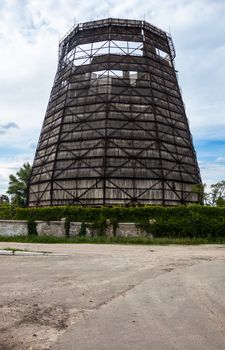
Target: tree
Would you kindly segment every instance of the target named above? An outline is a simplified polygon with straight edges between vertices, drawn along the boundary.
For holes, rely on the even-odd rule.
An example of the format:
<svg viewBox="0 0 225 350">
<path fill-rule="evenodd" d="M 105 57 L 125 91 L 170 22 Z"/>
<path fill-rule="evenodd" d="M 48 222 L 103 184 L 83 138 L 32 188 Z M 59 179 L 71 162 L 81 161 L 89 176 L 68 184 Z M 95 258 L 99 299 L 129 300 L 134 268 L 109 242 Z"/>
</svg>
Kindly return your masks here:
<svg viewBox="0 0 225 350">
<path fill-rule="evenodd" d="M 206 192 L 206 184 L 194 185 L 192 189 L 193 193 L 199 194 L 198 195 L 199 199 L 202 204 L 213 206 L 217 206 L 220 207 L 225 206 L 225 179 L 221 181 L 211 185 L 211 190 L 210 192 Z"/>
<path fill-rule="evenodd" d="M 9 204 L 9 197 L 8 196 L 3 194 L 3 195 L 0 196 L 0 205 L 5 205 Z"/>
<path fill-rule="evenodd" d="M 23 165 L 16 174 L 16 175 L 11 174 L 9 177 L 9 186 L 7 192 L 7 193 L 11 195 L 11 203 L 16 206 L 22 207 L 26 207 L 27 206 L 28 198 L 28 191 L 29 181 L 31 173 L 31 166 L 28 162 L 23 164 Z"/>
<path fill-rule="evenodd" d="M 216 202 L 216 206 L 220 207 L 224 207 L 225 205 L 225 199 L 221 197 L 219 197 Z"/>
<path fill-rule="evenodd" d="M 197 194 L 198 195 L 198 199 L 201 204 L 207 204 L 208 197 L 207 199 L 207 197 L 208 195 L 205 190 L 206 188 L 206 184 L 197 184 L 192 187 L 192 192 Z"/>
<path fill-rule="evenodd" d="M 211 185 L 211 199 L 212 205 L 223 206 L 225 205 L 225 180 L 223 180 L 221 181 Z"/>
</svg>

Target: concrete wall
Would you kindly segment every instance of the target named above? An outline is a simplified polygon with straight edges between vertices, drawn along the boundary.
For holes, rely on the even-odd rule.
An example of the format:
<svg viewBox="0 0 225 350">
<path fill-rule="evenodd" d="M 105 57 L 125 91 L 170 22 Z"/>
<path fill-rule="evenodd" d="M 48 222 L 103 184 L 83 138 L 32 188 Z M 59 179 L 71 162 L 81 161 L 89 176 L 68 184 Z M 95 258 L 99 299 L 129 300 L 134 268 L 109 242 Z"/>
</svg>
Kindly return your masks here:
<svg viewBox="0 0 225 350">
<path fill-rule="evenodd" d="M 70 236 L 78 236 L 80 231 L 81 226 L 81 222 L 71 222 L 70 225 Z"/>
<path fill-rule="evenodd" d="M 24 236 L 28 234 L 27 225 L 27 221 L 8 220 L 0 220 L 0 235 L 3 236 Z"/>
<path fill-rule="evenodd" d="M 3 236 L 24 236 L 28 234 L 27 221 L 19 220 L 0 220 L 0 235 Z M 48 222 L 40 221 L 36 221 L 36 226 L 38 235 L 47 235 L 52 236 L 61 237 L 65 236 L 65 232 L 64 221 L 54 221 Z M 144 236 L 147 234 L 133 223 L 119 223 L 116 229 L 115 235 L 122 237 L 131 237 Z M 81 226 L 81 222 L 70 222 L 70 237 L 78 236 L 80 231 Z M 98 233 L 96 229 L 93 229 L 91 223 L 87 223 L 86 230 L 86 236 L 96 236 Z M 113 236 L 113 229 L 112 225 L 108 222 L 105 234 L 108 236 Z"/>
<path fill-rule="evenodd" d="M 38 235 L 44 235 L 60 237 L 65 236 L 65 231 L 64 222 L 60 221 L 52 221 L 50 222 L 38 221 L 36 222 L 37 226 L 36 225 Z"/>
<path fill-rule="evenodd" d="M 146 235 L 144 231 L 142 230 L 133 223 L 119 223 L 116 232 L 116 236 L 125 237 L 129 237 L 144 236 Z"/>
</svg>

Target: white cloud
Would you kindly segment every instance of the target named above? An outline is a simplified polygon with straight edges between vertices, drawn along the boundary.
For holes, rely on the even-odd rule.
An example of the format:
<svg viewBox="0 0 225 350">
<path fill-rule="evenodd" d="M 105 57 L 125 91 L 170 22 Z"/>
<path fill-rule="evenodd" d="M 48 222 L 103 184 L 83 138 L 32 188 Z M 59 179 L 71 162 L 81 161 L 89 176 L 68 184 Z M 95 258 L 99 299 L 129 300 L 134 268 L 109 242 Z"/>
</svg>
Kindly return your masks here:
<svg viewBox="0 0 225 350">
<path fill-rule="evenodd" d="M 217 157 L 215 161 L 218 163 L 224 163 L 225 165 L 225 157 Z"/>
<path fill-rule="evenodd" d="M 213 162 L 199 162 L 202 177 L 204 184 L 205 182 L 208 188 L 209 188 L 211 184 L 214 184 L 218 182 L 219 181 L 224 180 L 225 168 L 225 161 L 224 164 Z"/>
</svg>

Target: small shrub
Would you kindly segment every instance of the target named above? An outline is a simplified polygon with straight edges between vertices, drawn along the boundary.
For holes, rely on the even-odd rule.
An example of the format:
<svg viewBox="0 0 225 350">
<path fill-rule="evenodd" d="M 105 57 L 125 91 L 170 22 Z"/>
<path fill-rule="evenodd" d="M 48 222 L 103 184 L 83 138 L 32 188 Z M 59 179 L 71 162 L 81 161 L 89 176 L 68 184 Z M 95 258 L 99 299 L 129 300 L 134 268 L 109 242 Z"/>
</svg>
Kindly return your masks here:
<svg viewBox="0 0 225 350">
<path fill-rule="evenodd" d="M 116 232 L 118 227 L 118 221 L 116 219 L 112 219 L 111 222 L 111 223 L 113 227 L 113 236 L 116 236 Z"/>
<path fill-rule="evenodd" d="M 86 236 L 86 226 L 84 222 L 82 222 L 81 225 L 79 233 L 79 236 L 82 237 Z"/>
<path fill-rule="evenodd" d="M 34 219 L 33 218 L 29 218 L 27 221 L 27 225 L 28 233 L 29 236 L 35 236 L 33 235 L 37 236 L 38 235 L 37 230 L 36 223 Z"/>
<path fill-rule="evenodd" d="M 65 236 L 68 237 L 70 236 L 70 222 L 71 222 L 69 217 L 67 215 L 64 222 L 65 234 Z"/>
</svg>

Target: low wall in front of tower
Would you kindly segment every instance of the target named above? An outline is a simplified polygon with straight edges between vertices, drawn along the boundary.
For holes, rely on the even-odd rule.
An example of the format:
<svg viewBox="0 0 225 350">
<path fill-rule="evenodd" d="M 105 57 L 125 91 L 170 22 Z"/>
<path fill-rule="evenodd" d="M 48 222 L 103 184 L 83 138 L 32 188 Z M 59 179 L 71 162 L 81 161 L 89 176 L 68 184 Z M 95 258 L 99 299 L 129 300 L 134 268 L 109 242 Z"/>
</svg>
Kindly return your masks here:
<svg viewBox="0 0 225 350">
<path fill-rule="evenodd" d="M 80 222 L 70 222 L 68 232 L 66 232 L 65 223 L 64 219 L 61 221 L 51 221 L 47 222 L 43 221 L 36 221 L 36 231 L 38 235 L 45 235 L 59 237 L 63 237 L 68 236 L 73 237 L 81 235 L 82 223 Z M 104 232 L 106 236 L 131 237 L 146 236 L 146 233 L 139 227 L 134 223 L 118 223 L 115 229 L 109 222 L 106 227 Z M 28 222 L 25 220 L 0 220 L 0 236 L 10 237 L 17 236 L 27 236 L 29 233 Z M 97 229 L 90 223 L 85 223 L 85 228 L 86 236 L 91 237 L 97 236 L 99 233 Z"/>
</svg>

